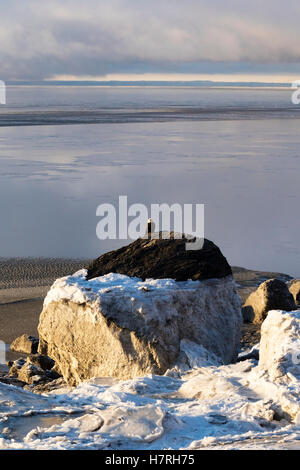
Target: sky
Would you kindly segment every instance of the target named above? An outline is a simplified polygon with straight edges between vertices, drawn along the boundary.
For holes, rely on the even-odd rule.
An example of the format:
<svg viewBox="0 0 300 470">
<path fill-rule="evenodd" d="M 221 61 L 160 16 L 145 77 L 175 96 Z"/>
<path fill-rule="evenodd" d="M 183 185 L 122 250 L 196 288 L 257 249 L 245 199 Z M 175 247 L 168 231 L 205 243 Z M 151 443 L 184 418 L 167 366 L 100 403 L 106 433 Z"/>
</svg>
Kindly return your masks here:
<svg viewBox="0 0 300 470">
<path fill-rule="evenodd" d="M 300 78 L 300 0 L 291 0 L 287 3 L 280 0 L 87 0 L 48 0 L 43 2 L 39 0 L 0 0 L 1 13 L 0 22 L 0 80 L 47 80 L 51 79 L 134 80 L 222 79 L 226 80 L 288 82 Z"/>
</svg>

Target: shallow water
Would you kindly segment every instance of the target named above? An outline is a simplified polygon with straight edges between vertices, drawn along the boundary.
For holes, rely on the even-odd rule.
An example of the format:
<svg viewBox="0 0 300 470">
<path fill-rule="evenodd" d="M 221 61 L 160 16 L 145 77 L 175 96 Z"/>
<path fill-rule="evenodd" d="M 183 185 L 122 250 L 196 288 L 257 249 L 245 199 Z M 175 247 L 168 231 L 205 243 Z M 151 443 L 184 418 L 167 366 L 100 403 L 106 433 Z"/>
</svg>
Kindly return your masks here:
<svg viewBox="0 0 300 470">
<path fill-rule="evenodd" d="M 70 418 L 69 414 L 64 415 L 57 413 L 53 414 L 39 414 L 28 416 L 11 417 L 7 419 L 4 423 L 0 423 L 0 434 L 4 435 L 8 438 L 22 441 L 29 432 L 37 428 L 37 427 L 47 429 L 54 425 L 61 424 Z"/>
<path fill-rule="evenodd" d="M 110 202 L 118 207 L 118 195 L 128 195 L 128 204 L 139 202 L 148 205 L 152 203 L 205 203 L 205 235 L 219 245 L 231 264 L 300 276 L 299 230 L 300 220 L 298 216 L 300 155 L 299 108 L 290 104 L 290 90 L 247 90 L 143 89 L 105 89 L 96 91 L 92 88 L 70 89 L 26 89 L 22 87 L 8 92 L 8 107 L 1 107 L 1 113 L 29 112 L 44 113 L 74 110 L 80 117 L 80 110 L 97 111 L 107 108 L 110 114 L 119 109 L 127 116 L 141 109 L 155 108 L 161 116 L 165 107 L 181 110 L 177 117 L 169 122 L 159 122 L 159 116 L 155 116 L 154 122 L 122 123 L 89 124 L 0 128 L 0 212 L 1 216 L 0 257 L 31 256 L 93 258 L 104 252 L 126 244 L 126 240 L 101 241 L 96 238 L 96 209 L 99 204 Z M 201 119 L 187 120 L 182 108 L 202 110 Z M 218 111 L 218 120 L 211 120 L 208 115 Z M 227 113 L 232 107 L 235 114 L 234 120 Z M 259 111 L 264 109 L 265 115 L 263 120 Z"/>
</svg>

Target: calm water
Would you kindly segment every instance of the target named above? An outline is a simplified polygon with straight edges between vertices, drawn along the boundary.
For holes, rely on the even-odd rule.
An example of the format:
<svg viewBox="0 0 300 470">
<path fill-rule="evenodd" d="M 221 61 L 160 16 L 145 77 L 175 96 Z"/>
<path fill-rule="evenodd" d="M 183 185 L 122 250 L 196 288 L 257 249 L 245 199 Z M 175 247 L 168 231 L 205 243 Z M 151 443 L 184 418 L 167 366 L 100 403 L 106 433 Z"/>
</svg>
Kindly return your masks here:
<svg viewBox="0 0 300 470">
<path fill-rule="evenodd" d="M 205 203 L 205 236 L 218 244 L 230 263 L 257 269 L 282 271 L 300 277 L 300 255 L 299 244 L 300 222 L 299 214 L 300 134 L 299 106 L 292 105 L 290 90 L 137 88 L 92 88 L 16 87 L 9 89 L 7 94 L 8 104 L 0 107 L 0 143 L 0 256 L 93 257 L 127 242 L 100 241 L 96 237 L 96 207 L 103 202 L 117 204 L 119 195 L 128 195 L 129 204 L 137 202 L 148 204 L 158 202 Z M 76 122 L 76 125 L 63 125 L 64 122 Z"/>
</svg>

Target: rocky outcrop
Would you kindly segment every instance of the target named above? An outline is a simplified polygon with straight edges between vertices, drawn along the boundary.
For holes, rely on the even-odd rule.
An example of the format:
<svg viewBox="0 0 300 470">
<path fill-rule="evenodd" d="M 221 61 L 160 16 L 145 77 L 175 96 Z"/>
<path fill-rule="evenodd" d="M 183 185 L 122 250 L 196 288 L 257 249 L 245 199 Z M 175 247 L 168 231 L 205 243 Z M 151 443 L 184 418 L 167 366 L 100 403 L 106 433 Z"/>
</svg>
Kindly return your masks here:
<svg viewBox="0 0 300 470">
<path fill-rule="evenodd" d="M 33 354 L 37 353 L 39 339 L 32 336 L 25 334 L 23 334 L 23 335 L 17 338 L 11 343 L 10 348 L 11 351 L 21 352 L 27 354 Z"/>
<path fill-rule="evenodd" d="M 215 355 L 225 364 L 236 360 L 239 346 L 242 320 L 239 297 L 236 291 L 234 282 L 231 276 L 220 279 L 211 279 L 200 281 L 177 282 L 170 279 L 144 281 L 118 274 L 110 274 L 94 279 L 86 280 L 87 270 L 83 270 L 71 276 L 57 280 L 49 291 L 45 300 L 38 327 L 40 340 L 39 351 L 55 360 L 66 381 L 73 386 L 81 381 L 96 376 L 110 376 L 126 379 L 151 373 L 164 374 L 176 361 L 180 352 L 180 344 L 183 339 L 196 343 Z M 216 265 L 215 272 L 222 273 Z"/>
<path fill-rule="evenodd" d="M 18 374 L 18 378 L 19 380 L 28 384 L 33 384 L 39 382 L 43 379 L 44 375 L 44 371 L 40 368 L 34 365 L 27 362 L 19 369 Z"/>
<path fill-rule="evenodd" d="M 33 385 L 50 382 L 56 380 L 61 376 L 54 370 L 55 363 L 52 359 L 47 356 L 42 355 L 38 354 L 32 354 L 25 358 L 21 358 L 14 361 L 10 363 L 9 377 L 16 379 L 24 385 L 26 384 Z"/>
<path fill-rule="evenodd" d="M 205 239 L 203 248 L 199 250 L 186 250 L 186 243 L 192 241 L 186 238 L 178 239 L 171 238 L 169 239 L 139 239 L 128 245 L 117 250 L 104 254 L 90 264 L 88 271 L 87 278 L 91 279 L 111 273 L 117 273 L 140 278 L 144 280 L 148 278 L 159 279 L 171 278 L 177 281 L 196 280 L 203 280 L 213 278 L 222 278 L 232 274 L 230 266 L 218 247 L 212 242 Z M 170 238 L 175 235 L 171 231 Z"/>
<path fill-rule="evenodd" d="M 289 290 L 293 296 L 296 304 L 299 305 L 300 305 L 300 279 L 293 279 L 289 284 Z"/>
<path fill-rule="evenodd" d="M 255 291 L 250 294 L 242 308 L 244 320 L 247 322 L 261 323 L 266 317 L 269 311 L 275 309 L 290 311 L 296 308 L 296 306 L 292 295 L 284 281 L 276 279 L 270 279 L 270 280 L 263 282 Z"/>
</svg>

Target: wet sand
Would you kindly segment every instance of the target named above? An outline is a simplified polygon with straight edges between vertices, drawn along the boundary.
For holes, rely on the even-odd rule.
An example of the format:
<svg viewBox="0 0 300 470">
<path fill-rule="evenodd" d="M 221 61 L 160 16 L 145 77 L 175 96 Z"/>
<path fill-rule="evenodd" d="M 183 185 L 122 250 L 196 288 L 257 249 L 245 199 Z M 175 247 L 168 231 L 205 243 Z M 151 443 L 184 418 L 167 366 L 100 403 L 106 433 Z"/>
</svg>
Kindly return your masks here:
<svg viewBox="0 0 300 470">
<path fill-rule="evenodd" d="M 6 259 L 0 258 L 0 339 L 8 345 L 17 337 L 24 333 L 37 336 L 37 327 L 45 295 L 53 282 L 59 277 L 73 273 L 87 265 L 90 260 L 36 259 Z M 260 283 L 267 279 L 275 277 L 287 281 L 292 278 L 284 274 L 250 270 L 238 267 L 233 267 L 233 273 L 237 283 L 239 292 L 243 301 Z M 259 341 L 259 333 L 256 328 L 244 325 L 245 346 Z M 8 352 L 7 359 L 13 359 L 15 354 Z"/>
<path fill-rule="evenodd" d="M 89 260 L 39 259 L 8 259 L 0 258 L 0 339 L 9 345 L 15 338 L 25 333 L 30 335 L 37 336 L 37 328 L 44 298 L 52 283 L 59 277 L 71 274 L 84 267 L 89 263 Z M 7 360 L 13 359 L 21 354 L 17 353 L 7 352 Z"/>
<path fill-rule="evenodd" d="M 37 336 L 37 327 L 40 313 L 42 309 L 43 302 L 43 298 L 30 299 L 0 305 L 0 337 L 5 343 L 9 344 L 17 337 L 25 333 L 33 336 Z"/>
<path fill-rule="evenodd" d="M 84 259 L 63 259 L 41 258 L 0 258 L 0 297 L 2 289 L 21 288 L 32 288 L 42 286 L 49 286 L 58 278 L 75 272 L 88 264 L 90 260 Z"/>
</svg>

